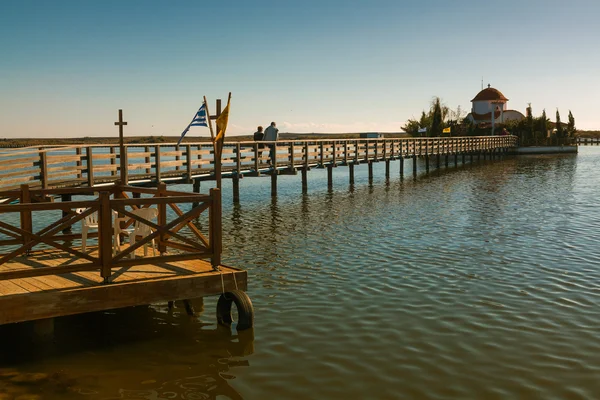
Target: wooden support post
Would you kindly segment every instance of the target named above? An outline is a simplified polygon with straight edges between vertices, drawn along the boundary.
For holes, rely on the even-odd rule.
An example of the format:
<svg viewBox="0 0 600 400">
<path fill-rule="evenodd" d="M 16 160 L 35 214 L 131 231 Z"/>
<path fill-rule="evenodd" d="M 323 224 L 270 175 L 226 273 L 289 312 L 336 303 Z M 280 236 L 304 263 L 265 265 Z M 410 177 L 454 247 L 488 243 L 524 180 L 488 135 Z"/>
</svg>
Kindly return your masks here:
<svg viewBox="0 0 600 400">
<path fill-rule="evenodd" d="M 305 165 L 305 167 L 303 167 L 301 171 L 302 189 L 302 193 L 306 193 L 308 189 L 307 180 L 307 175 L 308 169 Z"/>
<path fill-rule="evenodd" d="M 141 198 L 141 193 L 139 192 L 133 192 L 132 194 L 133 198 L 137 199 Z"/>
<path fill-rule="evenodd" d="M 455 151 L 454 156 L 454 166 L 457 167 L 458 163 L 458 155 Z"/>
<path fill-rule="evenodd" d="M 463 166 L 465 164 L 465 160 L 466 156 L 464 152 L 462 154 L 462 162 Z"/>
<path fill-rule="evenodd" d="M 479 151 L 477 153 L 477 161 L 480 161 L 481 159 L 481 153 L 483 152 Z"/>
<path fill-rule="evenodd" d="M 399 171 L 400 177 L 403 178 L 404 172 L 404 158 L 402 155 L 400 158 L 399 168 L 400 166 Z"/>
<path fill-rule="evenodd" d="M 389 180 L 390 176 L 390 161 L 389 159 L 385 159 L 385 178 Z"/>
<path fill-rule="evenodd" d="M 72 201 L 72 195 L 70 194 L 61 194 L 61 203 L 65 202 L 69 202 Z M 72 227 L 73 226 L 69 225 L 62 230 L 62 233 L 69 233 L 72 231 Z M 68 214 L 69 213 L 65 210 L 62 210 L 62 216 L 63 218 L 67 216 Z"/>
<path fill-rule="evenodd" d="M 212 188 L 210 191 L 210 195 L 212 199 L 212 205 L 209 212 L 210 242 L 213 255 L 211 259 L 211 263 L 214 270 L 219 270 L 221 262 L 222 242 L 222 222 L 221 199 L 221 191 L 217 188 Z"/>
<path fill-rule="evenodd" d="M 348 165 L 349 169 L 349 184 L 352 185 L 354 184 L 354 168 L 355 164 L 353 163 L 351 163 Z"/>
<path fill-rule="evenodd" d="M 277 176 L 278 178 L 277 170 L 273 170 L 271 174 L 271 196 L 273 197 L 277 196 Z"/>
<path fill-rule="evenodd" d="M 235 172 L 232 178 L 233 196 L 233 202 L 238 204 L 240 200 L 239 195 L 239 180 L 240 182 L 239 175 Z"/>
<path fill-rule="evenodd" d="M 447 152 L 445 155 L 445 167 L 448 168 L 449 164 L 449 156 Z"/>
<path fill-rule="evenodd" d="M 436 168 L 439 170 L 441 166 L 441 156 L 438 151 L 436 158 Z M 439 149 L 438 150 L 439 152 Z"/>
<path fill-rule="evenodd" d="M 100 204 L 99 211 L 99 241 L 98 239 L 99 252 L 98 250 L 101 266 L 101 274 L 106 284 L 111 275 L 112 242 L 113 227 L 112 224 L 112 212 L 110 204 L 109 192 L 103 190 L 99 195 L 99 200 Z"/>
<path fill-rule="evenodd" d="M 367 162 L 368 166 L 368 179 L 370 183 L 373 179 L 373 160 L 372 162 L 371 160 Z"/>
<path fill-rule="evenodd" d="M 87 180 L 87 182 L 89 187 L 93 187 L 94 183 L 93 159 L 92 149 L 91 145 L 86 148 Z"/>
<path fill-rule="evenodd" d="M 200 193 L 201 183 L 200 179 L 194 179 L 193 182 L 193 192 L 198 194 Z M 193 202 L 193 203 L 192 207 L 194 208 L 198 206 L 200 204 L 197 202 Z"/>
<path fill-rule="evenodd" d="M 331 163 L 327 165 L 327 175 L 328 185 L 328 189 L 331 189 L 333 186 L 333 163 L 332 165 Z"/>
<path fill-rule="evenodd" d="M 425 157 L 425 165 L 426 173 L 429 173 L 430 168 L 430 164 L 429 155 L 426 154 Z"/>
<path fill-rule="evenodd" d="M 413 156 L 413 176 L 416 177 L 417 175 L 417 156 L 415 153 Z"/>
</svg>

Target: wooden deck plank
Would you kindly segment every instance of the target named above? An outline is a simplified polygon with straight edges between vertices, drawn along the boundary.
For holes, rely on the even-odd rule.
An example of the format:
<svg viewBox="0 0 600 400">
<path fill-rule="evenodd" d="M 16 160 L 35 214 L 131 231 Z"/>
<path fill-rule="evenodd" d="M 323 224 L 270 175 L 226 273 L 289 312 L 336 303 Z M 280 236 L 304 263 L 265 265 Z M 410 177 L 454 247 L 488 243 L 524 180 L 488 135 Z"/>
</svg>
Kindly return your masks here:
<svg viewBox="0 0 600 400">
<path fill-rule="evenodd" d="M 0 324 L 12 323 L 66 315 L 174 300 L 179 300 L 219 294 L 223 290 L 222 281 L 226 291 L 238 288 L 245 291 L 247 287 L 247 273 L 236 268 L 221 266 L 221 272 L 214 271 L 210 262 L 205 260 L 185 260 L 136 265 L 128 267 L 114 268 L 109 283 L 105 284 L 99 270 L 24 278 L 0 281 Z M 28 256 L 21 257 L 3 265 L 3 269 L 33 269 L 41 267 L 56 266 L 81 262 L 59 250 L 51 249 L 33 252 Z M 92 253 L 97 250 L 90 247 Z"/>
</svg>

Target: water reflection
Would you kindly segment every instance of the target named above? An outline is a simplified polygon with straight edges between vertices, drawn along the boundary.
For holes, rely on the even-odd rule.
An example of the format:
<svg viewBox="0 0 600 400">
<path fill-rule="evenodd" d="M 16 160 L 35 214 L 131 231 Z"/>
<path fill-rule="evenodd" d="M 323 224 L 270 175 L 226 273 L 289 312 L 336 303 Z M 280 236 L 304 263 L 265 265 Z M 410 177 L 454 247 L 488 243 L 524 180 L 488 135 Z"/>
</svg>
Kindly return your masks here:
<svg viewBox="0 0 600 400">
<path fill-rule="evenodd" d="M 254 331 L 248 330 L 234 335 L 230 329 L 207 324 L 186 314 L 183 305 L 176 303 L 176 311 L 169 312 L 165 306 L 140 307 L 61 318 L 57 319 L 55 341 L 41 343 L 32 341 L 32 323 L 3 327 L 0 332 L 0 393 L 9 393 L 13 396 L 40 395 L 50 399 L 77 398 L 83 394 L 92 399 L 186 399 L 217 398 L 242 399 L 241 395 L 229 384 L 235 377 L 234 368 L 250 366 L 248 356 L 254 353 Z M 197 299 L 194 304 L 197 311 L 202 311 L 203 302 Z M 40 356 L 47 362 L 40 363 Z"/>
</svg>

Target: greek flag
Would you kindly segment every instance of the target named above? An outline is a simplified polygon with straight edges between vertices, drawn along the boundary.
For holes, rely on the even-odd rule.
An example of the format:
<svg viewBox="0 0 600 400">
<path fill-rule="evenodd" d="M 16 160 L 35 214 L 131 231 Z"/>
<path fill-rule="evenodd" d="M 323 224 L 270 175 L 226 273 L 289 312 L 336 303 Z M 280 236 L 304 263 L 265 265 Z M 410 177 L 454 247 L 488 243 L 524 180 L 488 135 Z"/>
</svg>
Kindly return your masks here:
<svg viewBox="0 0 600 400">
<path fill-rule="evenodd" d="M 201 126 L 208 127 L 207 123 L 206 114 L 205 104 L 203 104 L 199 109 L 191 122 L 182 133 L 180 138 L 178 142 L 177 141 L 178 146 L 192 125 L 193 126 Z"/>
</svg>

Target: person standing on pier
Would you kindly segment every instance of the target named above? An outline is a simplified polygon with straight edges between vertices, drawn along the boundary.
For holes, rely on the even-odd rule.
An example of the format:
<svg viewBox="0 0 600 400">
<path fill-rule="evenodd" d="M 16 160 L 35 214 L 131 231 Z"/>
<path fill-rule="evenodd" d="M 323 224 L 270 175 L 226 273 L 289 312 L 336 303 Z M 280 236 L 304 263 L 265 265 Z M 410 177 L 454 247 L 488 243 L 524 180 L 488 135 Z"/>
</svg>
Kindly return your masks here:
<svg viewBox="0 0 600 400">
<path fill-rule="evenodd" d="M 257 130 L 253 135 L 253 140 L 256 141 L 262 141 L 264 136 L 263 127 L 258 125 Z"/>
<path fill-rule="evenodd" d="M 271 122 L 270 126 L 265 129 L 264 137 L 263 140 L 265 141 L 274 142 L 278 140 L 278 130 L 275 122 Z M 276 144 L 267 144 L 270 148 L 270 158 L 269 165 L 276 165 Z"/>
</svg>

